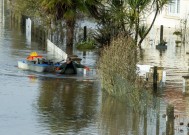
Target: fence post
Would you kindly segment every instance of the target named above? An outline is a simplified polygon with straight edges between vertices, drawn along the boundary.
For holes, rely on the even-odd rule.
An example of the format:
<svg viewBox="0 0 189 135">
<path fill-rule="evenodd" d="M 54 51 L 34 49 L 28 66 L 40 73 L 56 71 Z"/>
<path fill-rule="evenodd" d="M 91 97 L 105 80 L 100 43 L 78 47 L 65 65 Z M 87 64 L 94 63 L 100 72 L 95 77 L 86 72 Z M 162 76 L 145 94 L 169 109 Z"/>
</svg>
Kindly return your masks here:
<svg viewBox="0 0 189 135">
<path fill-rule="evenodd" d="M 164 43 L 163 42 L 163 25 L 161 25 L 160 30 L 160 44 Z"/>
<path fill-rule="evenodd" d="M 166 135 L 174 135 L 174 107 L 172 105 L 168 105 L 166 111 Z"/>
<path fill-rule="evenodd" d="M 153 86 L 154 90 L 157 90 L 157 81 L 158 77 L 157 79 L 158 75 L 157 70 L 157 66 L 154 66 L 153 79 Z"/>
<path fill-rule="evenodd" d="M 87 37 L 87 28 L 88 27 L 84 26 L 84 41 L 86 41 Z"/>
</svg>

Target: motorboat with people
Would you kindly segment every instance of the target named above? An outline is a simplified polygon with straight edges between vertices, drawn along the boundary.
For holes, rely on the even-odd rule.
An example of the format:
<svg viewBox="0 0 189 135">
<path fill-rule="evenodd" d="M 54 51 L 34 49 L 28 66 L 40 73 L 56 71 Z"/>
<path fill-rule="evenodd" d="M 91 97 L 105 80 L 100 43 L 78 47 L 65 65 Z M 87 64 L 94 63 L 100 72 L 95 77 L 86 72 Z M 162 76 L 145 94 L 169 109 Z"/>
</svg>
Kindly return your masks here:
<svg viewBox="0 0 189 135">
<path fill-rule="evenodd" d="M 24 60 L 18 61 L 18 68 L 25 70 L 28 70 L 38 72 L 54 72 L 60 74 L 65 74 L 70 75 L 77 74 L 80 67 L 81 70 L 81 68 L 83 69 L 83 73 L 85 74 L 87 73 L 85 72 L 90 70 L 90 68 L 84 65 L 78 63 L 74 61 L 73 62 L 71 57 L 67 57 L 64 63 L 60 63 L 65 60 L 63 60 L 59 62 L 55 62 L 48 60 L 47 60 L 42 56 L 37 54 L 37 52 L 33 52 Z"/>
<path fill-rule="evenodd" d="M 57 62 L 55 63 L 49 60 L 46 60 L 42 55 L 38 55 L 37 52 L 33 52 L 25 59 L 27 60 L 22 60 L 18 61 L 18 68 L 25 70 L 29 70 L 37 72 L 54 72 L 56 68 L 60 66 L 61 65 L 60 62 Z"/>
</svg>

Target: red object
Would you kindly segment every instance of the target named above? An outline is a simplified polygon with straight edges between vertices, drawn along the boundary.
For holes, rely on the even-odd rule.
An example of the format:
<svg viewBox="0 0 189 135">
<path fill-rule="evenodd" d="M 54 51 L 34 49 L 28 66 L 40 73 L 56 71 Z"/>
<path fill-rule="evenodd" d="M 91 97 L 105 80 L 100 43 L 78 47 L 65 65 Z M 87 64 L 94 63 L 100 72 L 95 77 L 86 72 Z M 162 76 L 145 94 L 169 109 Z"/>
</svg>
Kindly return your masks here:
<svg viewBox="0 0 189 135">
<path fill-rule="evenodd" d="M 27 60 L 34 60 L 36 58 L 40 58 L 44 57 L 39 55 L 37 56 L 29 56 L 28 55 Z"/>
<path fill-rule="evenodd" d="M 57 71 L 61 69 L 59 68 L 58 66 L 55 70 Z"/>
<path fill-rule="evenodd" d="M 90 71 L 90 68 L 86 66 L 84 68 L 88 71 Z"/>
</svg>

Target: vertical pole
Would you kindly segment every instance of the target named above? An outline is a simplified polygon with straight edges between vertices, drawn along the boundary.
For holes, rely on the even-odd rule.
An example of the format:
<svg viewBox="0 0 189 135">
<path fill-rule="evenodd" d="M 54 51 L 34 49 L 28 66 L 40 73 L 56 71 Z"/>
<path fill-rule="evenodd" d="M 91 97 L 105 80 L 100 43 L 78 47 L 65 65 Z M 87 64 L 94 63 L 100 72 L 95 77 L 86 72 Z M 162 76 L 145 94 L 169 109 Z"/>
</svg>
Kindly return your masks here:
<svg viewBox="0 0 189 135">
<path fill-rule="evenodd" d="M 161 25 L 160 30 L 160 44 L 164 43 L 163 42 L 163 25 Z"/>
<path fill-rule="evenodd" d="M 83 37 L 84 41 L 86 41 L 87 37 L 87 28 L 88 27 L 84 26 L 84 39 Z"/>
<path fill-rule="evenodd" d="M 5 22 L 4 23 L 5 20 L 4 13 L 4 9 L 5 3 L 4 5 L 4 0 L 3 1 L 3 27 Z"/>
<path fill-rule="evenodd" d="M 32 21 L 31 24 L 31 39 L 33 39 L 34 35 L 34 29 L 35 31 L 34 26 L 34 21 Z"/>
<path fill-rule="evenodd" d="M 42 29 L 40 25 L 39 27 L 39 40 L 41 43 L 42 39 Z"/>
<path fill-rule="evenodd" d="M 168 105 L 166 111 L 167 116 L 166 114 L 167 117 L 166 126 L 166 135 L 174 135 L 174 107 L 172 105 Z"/>
<path fill-rule="evenodd" d="M 86 54 L 86 51 L 83 51 L 83 55 L 85 58 Z"/>
<path fill-rule="evenodd" d="M 154 66 L 153 80 L 153 84 L 154 90 L 157 90 L 157 79 L 158 75 L 157 70 L 157 66 Z"/>
<path fill-rule="evenodd" d="M 147 133 L 148 127 L 148 119 L 147 112 L 148 114 L 147 107 L 145 105 L 144 112 L 144 134 L 142 135 L 147 135 L 148 131 Z"/>
<path fill-rule="evenodd" d="M 25 15 L 21 15 L 20 22 L 21 20 L 21 28 L 22 32 L 26 33 L 26 16 Z"/>
<path fill-rule="evenodd" d="M 41 34 L 42 38 L 41 36 L 42 44 L 43 46 L 44 44 L 45 39 L 44 36 L 44 29 L 42 28 L 41 32 L 43 32 Z"/>
<path fill-rule="evenodd" d="M 158 112 L 157 110 L 156 114 L 156 135 L 159 135 L 160 133 L 160 98 L 156 98 L 156 100 L 155 100 L 157 104 L 156 104 Z"/>
<path fill-rule="evenodd" d="M 47 45 L 47 32 L 48 31 L 44 30 L 44 42 L 45 48 Z"/>
</svg>

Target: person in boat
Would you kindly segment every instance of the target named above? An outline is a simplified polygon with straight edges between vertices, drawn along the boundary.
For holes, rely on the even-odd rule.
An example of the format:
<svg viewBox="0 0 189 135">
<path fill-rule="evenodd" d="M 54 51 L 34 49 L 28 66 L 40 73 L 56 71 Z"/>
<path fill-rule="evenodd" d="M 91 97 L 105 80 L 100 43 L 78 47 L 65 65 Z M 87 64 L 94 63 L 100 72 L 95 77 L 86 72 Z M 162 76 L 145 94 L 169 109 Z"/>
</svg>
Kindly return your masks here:
<svg viewBox="0 0 189 135">
<path fill-rule="evenodd" d="M 39 64 L 39 63 L 43 58 L 44 60 L 43 56 L 37 54 L 37 52 L 31 52 L 29 56 L 25 59 L 27 59 L 27 61 L 32 62 L 35 64 Z"/>
<path fill-rule="evenodd" d="M 77 74 L 77 68 L 85 68 L 88 72 L 90 70 L 89 67 L 85 66 L 81 64 L 79 64 L 73 61 L 72 60 L 69 56 L 66 60 L 67 61 L 55 69 L 59 72 L 57 73 L 64 74 Z"/>
</svg>

